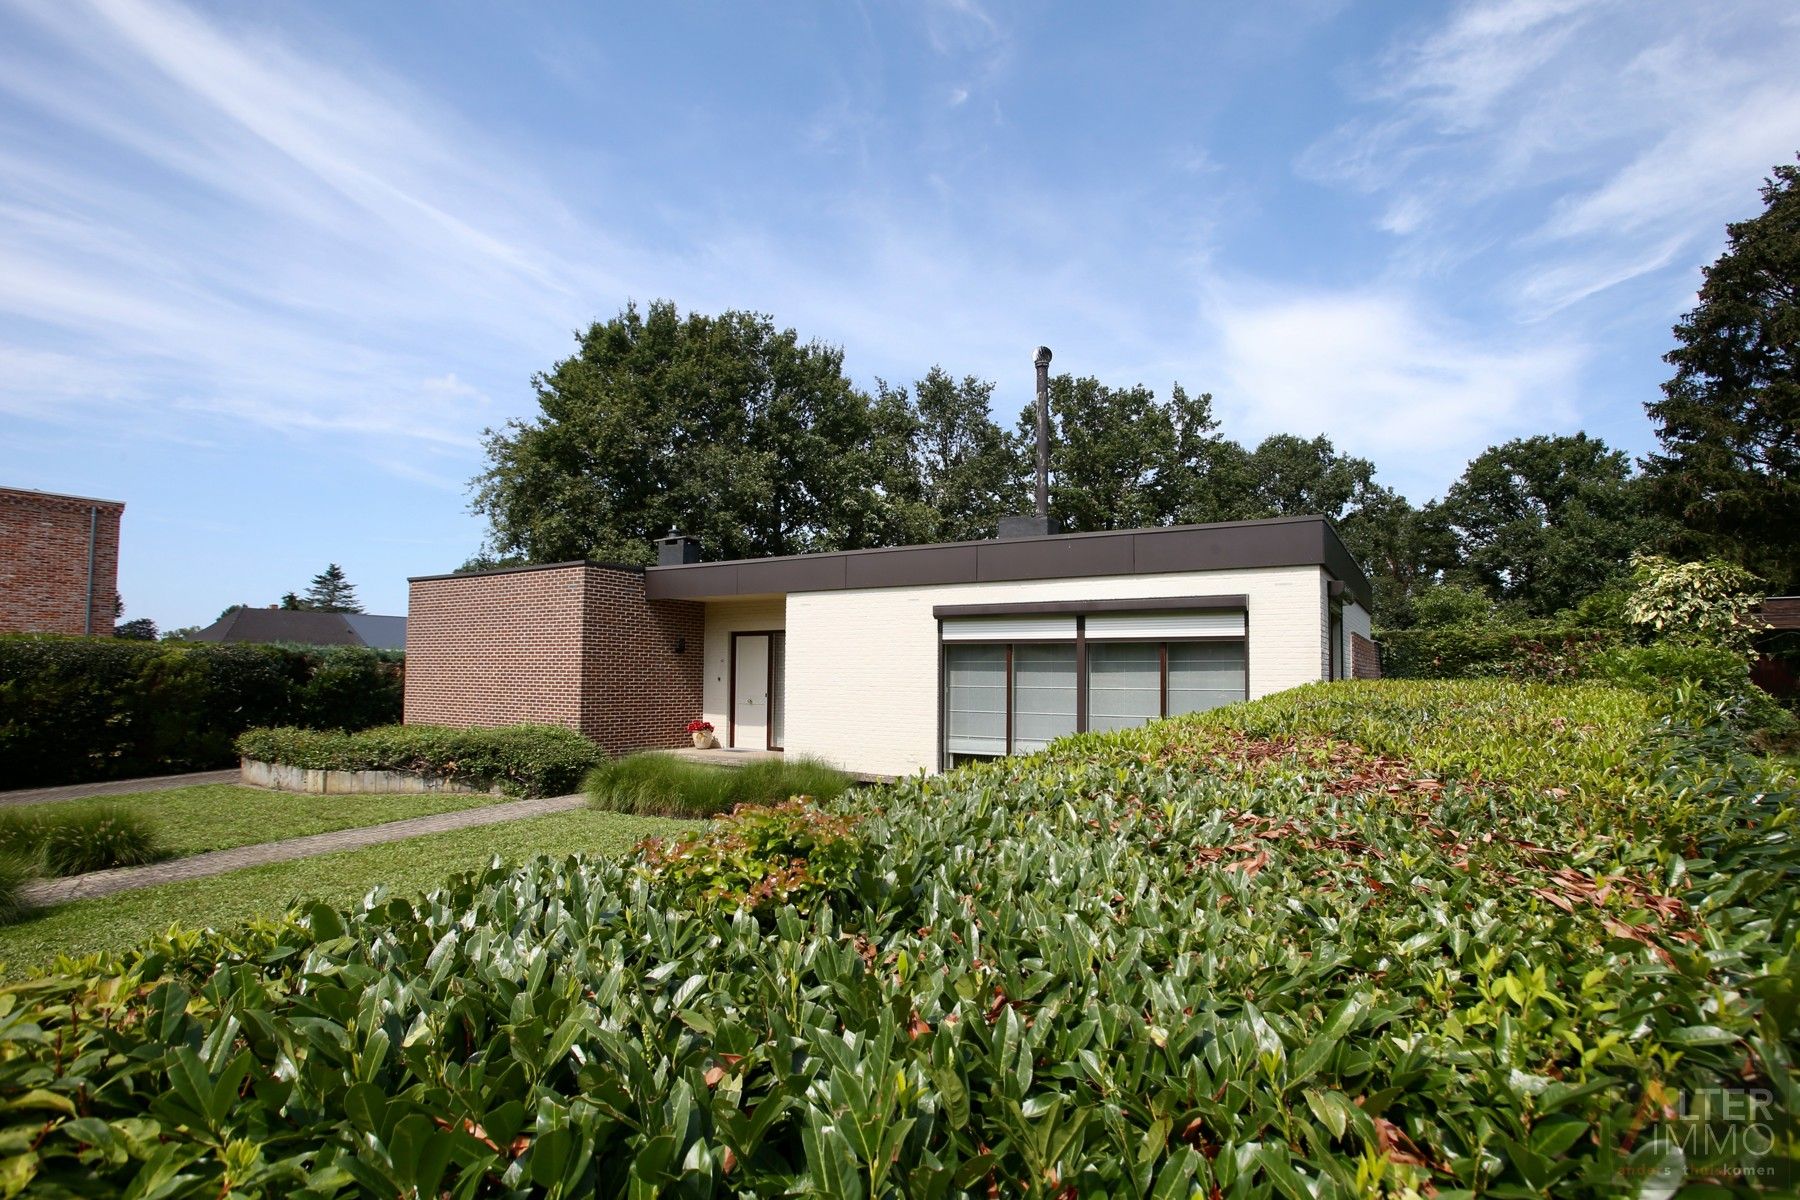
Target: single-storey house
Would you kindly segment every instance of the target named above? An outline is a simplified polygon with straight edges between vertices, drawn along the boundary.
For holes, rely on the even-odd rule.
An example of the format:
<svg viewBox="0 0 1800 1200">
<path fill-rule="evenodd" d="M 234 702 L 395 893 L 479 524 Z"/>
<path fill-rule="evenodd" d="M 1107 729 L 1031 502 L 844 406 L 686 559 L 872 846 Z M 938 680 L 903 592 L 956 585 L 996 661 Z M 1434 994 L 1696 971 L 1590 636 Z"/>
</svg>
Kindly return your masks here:
<svg viewBox="0 0 1800 1200">
<path fill-rule="evenodd" d="M 400 616 L 270 608 L 238 607 L 209 626 L 189 634 L 187 640 L 232 643 L 293 643 L 307 645 L 351 645 L 383 650 L 404 649 L 406 633 L 406 618 Z"/>
<path fill-rule="evenodd" d="M 578 562 L 411 579 L 404 716 L 407 722 L 489 726 L 529 721 L 566 724 L 614 752 L 683 745 L 690 719 L 710 720 L 722 748 L 813 755 L 858 773 L 896 776 L 1035 749 L 1066 733 L 1113 729 L 1268 694 L 1311 681 L 1378 674 L 1366 576 L 1325 518 L 1300 517 L 1098 533 L 1059 534 L 705 563 L 692 539 L 672 536 L 659 543 L 659 566 L 641 567 Z"/>
</svg>

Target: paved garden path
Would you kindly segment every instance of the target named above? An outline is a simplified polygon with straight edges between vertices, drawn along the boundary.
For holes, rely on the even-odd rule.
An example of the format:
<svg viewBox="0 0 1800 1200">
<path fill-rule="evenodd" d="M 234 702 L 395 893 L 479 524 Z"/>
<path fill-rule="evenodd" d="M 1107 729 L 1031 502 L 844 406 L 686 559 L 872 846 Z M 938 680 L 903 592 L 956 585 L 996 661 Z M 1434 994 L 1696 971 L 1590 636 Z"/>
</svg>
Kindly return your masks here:
<svg viewBox="0 0 1800 1200">
<path fill-rule="evenodd" d="M 0 808 L 23 805 L 157 791 L 207 784 L 227 784 L 240 782 L 240 771 L 236 767 L 222 770 L 124 780 L 118 780 L 0 792 Z"/>
<path fill-rule="evenodd" d="M 32 883 L 20 889 L 21 898 L 32 904 L 44 905 L 94 898 L 134 889 L 214 875 L 253 866 L 310 857 L 441 832 L 565 812 L 582 806 L 587 800 L 581 794 L 486 805 L 482 807 L 204 853 L 141 867 L 120 868 Z"/>
</svg>

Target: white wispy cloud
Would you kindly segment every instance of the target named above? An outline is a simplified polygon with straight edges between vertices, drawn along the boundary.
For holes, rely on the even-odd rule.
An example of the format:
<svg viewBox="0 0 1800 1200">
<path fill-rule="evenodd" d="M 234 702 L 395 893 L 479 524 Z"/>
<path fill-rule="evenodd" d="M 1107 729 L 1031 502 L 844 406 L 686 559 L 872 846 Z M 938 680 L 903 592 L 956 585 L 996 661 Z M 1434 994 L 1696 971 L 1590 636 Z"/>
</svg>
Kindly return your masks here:
<svg viewBox="0 0 1800 1200">
<path fill-rule="evenodd" d="M 1800 11 L 1782 0 L 1698 7 L 1675 0 L 1476 0 L 1459 6 L 1439 27 L 1417 31 L 1359 73 L 1353 95 L 1363 111 L 1302 153 L 1296 165 L 1309 178 L 1346 185 L 1383 201 L 1376 226 L 1409 243 L 1402 258 L 1428 271 L 1464 270 L 1484 252 L 1502 263 L 1500 288 L 1522 318 L 1541 318 L 1696 255 L 1719 240 L 1724 222 L 1749 210 L 1759 178 L 1800 147 Z"/>
<path fill-rule="evenodd" d="M 619 294 L 609 239 L 562 207 L 522 164 L 376 68 L 328 65 L 257 32 L 231 29 L 176 4 L 119 0 L 19 1 L 13 10 L 38 43 L 0 51 L 0 90 L 63 128 L 60 138 L 8 138 L 0 170 L 0 311 L 15 318 L 0 334 L 0 357 L 115 365 L 96 395 L 156 395 L 185 412 L 214 414 L 293 433 L 362 435 L 366 440 L 472 447 L 486 399 L 469 385 L 446 387 L 466 346 L 547 347 L 593 314 L 594 297 Z M 0 406 L 44 418 L 42 370 L 0 376 Z M 394 455 L 372 449 L 372 457 L 392 468 Z M 93 365 L 67 378 L 94 378 Z"/>
<path fill-rule="evenodd" d="M 1237 282 L 1218 286 L 1206 300 L 1205 323 L 1216 331 L 1222 414 L 1231 430 L 1253 438 L 1276 432 L 1332 435 L 1340 447 L 1375 459 L 1386 480 L 1421 498 L 1459 472 L 1462 463 L 1487 446 L 1526 429 L 1539 432 L 1571 420 L 1582 353 L 1578 346 L 1532 338 L 1504 346 L 1434 314 L 1419 299 L 1390 291 L 1293 291 Z"/>
</svg>

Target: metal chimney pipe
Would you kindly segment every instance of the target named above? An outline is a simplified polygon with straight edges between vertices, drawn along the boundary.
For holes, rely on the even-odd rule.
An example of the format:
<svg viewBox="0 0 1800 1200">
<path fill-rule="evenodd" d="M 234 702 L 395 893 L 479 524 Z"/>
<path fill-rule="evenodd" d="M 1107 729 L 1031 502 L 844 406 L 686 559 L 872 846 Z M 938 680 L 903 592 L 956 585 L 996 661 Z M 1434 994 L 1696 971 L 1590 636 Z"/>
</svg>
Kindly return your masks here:
<svg viewBox="0 0 1800 1200">
<path fill-rule="evenodd" d="M 1035 515 L 1042 521 L 1047 521 L 1049 514 L 1048 474 L 1049 470 L 1049 365 L 1052 359 L 1052 351 L 1047 347 L 1041 346 L 1036 349 L 1034 363 L 1036 370 L 1036 474 Z"/>
</svg>

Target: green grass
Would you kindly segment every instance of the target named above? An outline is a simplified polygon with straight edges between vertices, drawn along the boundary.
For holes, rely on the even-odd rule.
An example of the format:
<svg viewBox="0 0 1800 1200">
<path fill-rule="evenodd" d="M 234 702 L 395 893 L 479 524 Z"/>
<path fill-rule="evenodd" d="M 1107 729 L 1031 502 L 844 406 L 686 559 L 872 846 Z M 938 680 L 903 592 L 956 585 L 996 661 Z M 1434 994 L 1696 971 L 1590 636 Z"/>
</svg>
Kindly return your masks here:
<svg viewBox="0 0 1800 1200">
<path fill-rule="evenodd" d="M 722 767 L 689 761 L 667 754 L 651 752 L 629 755 L 603 763 L 589 774 L 585 788 L 592 804 L 599 809 L 642 815 L 665 815 L 700 818 L 725 813 L 740 804 L 771 804 L 801 795 L 820 800 L 834 800 L 851 786 L 851 777 L 820 761 L 804 757 L 759 760 L 740 767 Z"/>
<path fill-rule="evenodd" d="M 174 857 L 460 810 L 500 802 L 505 798 L 482 794 L 370 795 L 318 795 L 218 784 L 105 797 L 106 805 L 118 806 L 150 819 L 160 845 Z M 14 820 L 54 816 L 81 802 L 66 801 L 6 809 L 0 816 Z"/>
<path fill-rule="evenodd" d="M 277 916 L 299 899 L 348 906 L 378 885 L 402 896 L 422 895 L 457 872 L 482 868 L 494 853 L 513 861 L 541 853 L 556 855 L 581 852 L 604 856 L 620 855 L 643 838 L 677 833 L 689 827 L 685 822 L 583 810 L 427 836 L 134 891 L 27 914 L 20 923 L 0 929 L 0 978 L 16 978 L 59 957 L 123 951 L 175 926 L 223 928 L 255 918 Z"/>
</svg>

